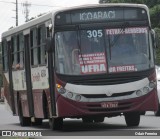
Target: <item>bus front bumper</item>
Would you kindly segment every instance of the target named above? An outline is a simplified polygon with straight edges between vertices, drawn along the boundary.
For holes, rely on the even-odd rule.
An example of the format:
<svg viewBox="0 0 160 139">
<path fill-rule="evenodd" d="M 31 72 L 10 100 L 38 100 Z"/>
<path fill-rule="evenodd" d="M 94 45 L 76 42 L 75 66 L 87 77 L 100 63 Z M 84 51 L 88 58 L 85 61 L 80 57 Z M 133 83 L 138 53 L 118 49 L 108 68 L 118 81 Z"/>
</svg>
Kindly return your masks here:
<svg viewBox="0 0 160 139">
<path fill-rule="evenodd" d="M 62 97 L 64 96 L 59 96 L 57 100 L 57 111 L 58 117 L 69 118 L 76 117 L 78 118 L 86 116 L 91 116 L 102 115 L 106 117 L 108 116 L 108 117 L 116 115 L 120 115 L 123 113 L 137 111 L 137 112 L 152 111 L 157 111 L 158 109 L 158 101 L 156 89 L 153 90 L 148 94 L 147 95 L 132 99 L 122 100 L 121 100 L 114 102 L 110 102 L 113 103 L 118 103 L 118 106 L 116 107 L 111 108 L 103 107 L 103 103 L 104 104 L 109 102 L 78 102 Z"/>
</svg>

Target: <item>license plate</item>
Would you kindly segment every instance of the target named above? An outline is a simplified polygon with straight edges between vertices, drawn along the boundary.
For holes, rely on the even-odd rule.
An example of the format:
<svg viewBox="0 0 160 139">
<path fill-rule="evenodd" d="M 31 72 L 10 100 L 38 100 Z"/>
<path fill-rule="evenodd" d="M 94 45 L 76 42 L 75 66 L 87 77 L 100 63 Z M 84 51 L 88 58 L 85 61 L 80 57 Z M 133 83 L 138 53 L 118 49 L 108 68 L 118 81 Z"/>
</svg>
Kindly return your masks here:
<svg viewBox="0 0 160 139">
<path fill-rule="evenodd" d="M 101 102 L 101 107 L 106 108 L 117 108 L 118 106 L 118 102 L 103 102 L 102 104 Z"/>
</svg>

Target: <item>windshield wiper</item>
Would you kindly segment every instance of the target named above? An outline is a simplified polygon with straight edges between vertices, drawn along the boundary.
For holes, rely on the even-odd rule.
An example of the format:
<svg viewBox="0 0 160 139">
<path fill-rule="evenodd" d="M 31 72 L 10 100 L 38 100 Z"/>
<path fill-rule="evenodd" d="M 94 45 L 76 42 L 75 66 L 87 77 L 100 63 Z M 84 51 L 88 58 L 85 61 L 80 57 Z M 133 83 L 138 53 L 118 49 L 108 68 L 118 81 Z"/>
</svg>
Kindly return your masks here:
<svg viewBox="0 0 160 139">
<path fill-rule="evenodd" d="M 123 32 L 128 25 L 128 24 L 129 23 L 125 22 L 120 29 L 121 31 L 120 32 L 112 42 L 110 40 L 110 35 L 106 35 L 108 36 L 109 45 L 110 59 L 111 61 L 111 47 L 112 47 L 116 44 L 120 37 Z"/>
<path fill-rule="evenodd" d="M 126 27 L 125 25 L 121 27 L 120 30 L 121 30 L 119 34 L 116 36 L 115 40 L 111 42 L 111 46 L 114 46 L 119 39 L 121 35 L 124 31 Z"/>
</svg>

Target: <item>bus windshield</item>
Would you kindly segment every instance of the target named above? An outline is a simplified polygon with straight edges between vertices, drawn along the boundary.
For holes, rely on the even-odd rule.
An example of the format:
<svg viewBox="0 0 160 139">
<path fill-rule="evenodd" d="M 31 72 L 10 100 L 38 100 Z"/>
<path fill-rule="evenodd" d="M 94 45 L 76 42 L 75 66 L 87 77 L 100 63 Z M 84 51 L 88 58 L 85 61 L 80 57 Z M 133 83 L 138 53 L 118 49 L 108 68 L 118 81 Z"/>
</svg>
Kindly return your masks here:
<svg viewBox="0 0 160 139">
<path fill-rule="evenodd" d="M 150 35 L 147 27 L 134 27 L 128 28 L 120 29 L 122 28 L 109 29 L 87 30 L 57 32 L 55 36 L 56 52 L 56 72 L 60 74 L 72 75 L 97 74 L 107 74 L 125 72 L 134 72 L 146 70 L 154 65 L 153 61 L 152 46 L 151 48 L 152 43 L 149 42 Z"/>
</svg>

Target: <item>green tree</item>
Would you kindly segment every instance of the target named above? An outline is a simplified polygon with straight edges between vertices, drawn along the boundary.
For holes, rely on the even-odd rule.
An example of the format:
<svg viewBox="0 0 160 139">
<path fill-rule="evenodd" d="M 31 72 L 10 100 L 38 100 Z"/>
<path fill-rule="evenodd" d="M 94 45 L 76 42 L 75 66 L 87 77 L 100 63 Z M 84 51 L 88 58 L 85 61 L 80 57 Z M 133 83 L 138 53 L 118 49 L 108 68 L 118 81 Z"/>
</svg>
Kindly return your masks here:
<svg viewBox="0 0 160 139">
<path fill-rule="evenodd" d="M 152 26 L 153 28 L 158 27 L 160 28 L 160 4 L 158 5 L 156 5 L 150 9 L 150 13 Z"/>
<path fill-rule="evenodd" d="M 110 3 L 112 1 L 110 0 L 99 0 L 99 3 Z"/>
<path fill-rule="evenodd" d="M 153 7 L 159 4 L 160 4 L 160 0 L 99 0 L 99 3 L 110 3 L 108 2 L 113 3 L 134 3 L 141 4 L 145 4 L 149 7 Z"/>
<path fill-rule="evenodd" d="M 149 0 L 99 0 L 99 3 L 133 3 L 142 4 L 146 4 L 150 9 L 150 14 L 151 18 L 152 28 L 159 27 L 160 29 L 160 0 L 151 0 L 153 1 Z"/>
<path fill-rule="evenodd" d="M 160 28 L 155 28 L 154 31 L 155 29 L 156 39 L 157 46 L 156 53 L 156 64 L 159 65 L 160 65 Z"/>
</svg>

